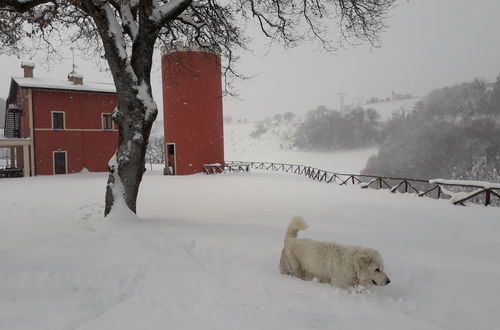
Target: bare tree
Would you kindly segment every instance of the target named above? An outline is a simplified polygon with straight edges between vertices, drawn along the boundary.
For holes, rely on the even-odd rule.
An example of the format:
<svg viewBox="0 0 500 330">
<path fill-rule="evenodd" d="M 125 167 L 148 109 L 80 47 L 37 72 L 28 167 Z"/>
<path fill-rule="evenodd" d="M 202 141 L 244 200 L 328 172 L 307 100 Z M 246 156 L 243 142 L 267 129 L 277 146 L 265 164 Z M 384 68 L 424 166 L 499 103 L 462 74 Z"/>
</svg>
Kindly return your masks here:
<svg viewBox="0 0 500 330">
<path fill-rule="evenodd" d="M 149 141 L 146 153 L 149 162 L 152 167 L 152 164 L 162 164 L 165 159 L 164 150 L 165 146 L 164 141 L 164 137 L 162 136 L 151 136 L 149 140 Z"/>
<path fill-rule="evenodd" d="M 60 44 L 69 43 L 104 55 L 116 85 L 118 104 L 113 114 L 113 119 L 119 127 L 119 140 L 115 160 L 111 163 L 106 195 L 105 216 L 109 213 L 114 205 L 122 202 L 135 213 L 139 186 L 143 176 L 145 161 L 145 154 L 152 125 L 157 115 L 157 106 L 152 96 L 150 76 L 154 49 L 160 42 L 175 49 L 178 41 L 194 44 L 208 51 L 219 53 L 225 60 L 223 71 L 227 85 L 236 74 L 234 67 L 237 49 L 244 49 L 247 42 L 243 29 L 250 20 L 256 22 L 264 35 L 289 47 L 307 39 L 318 39 L 326 49 L 334 49 L 325 37 L 327 19 L 335 20 L 345 41 L 360 39 L 375 44 L 379 33 L 385 28 L 384 21 L 395 0 L 163 0 L 0 0 L 0 41 L 3 53 L 19 53 L 34 45 L 50 54 L 58 51 Z"/>
</svg>

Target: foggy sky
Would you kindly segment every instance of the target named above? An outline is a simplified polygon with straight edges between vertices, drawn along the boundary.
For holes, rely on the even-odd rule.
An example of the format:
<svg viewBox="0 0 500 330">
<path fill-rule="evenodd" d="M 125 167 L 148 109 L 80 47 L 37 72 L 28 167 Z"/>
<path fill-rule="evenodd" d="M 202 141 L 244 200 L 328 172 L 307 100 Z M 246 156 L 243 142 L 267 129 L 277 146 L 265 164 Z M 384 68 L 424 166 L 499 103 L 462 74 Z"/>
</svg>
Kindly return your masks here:
<svg viewBox="0 0 500 330">
<path fill-rule="evenodd" d="M 226 98 L 224 102 L 224 115 L 236 118 L 260 119 L 274 114 L 288 112 L 303 113 L 320 105 L 338 109 L 340 91 L 347 92 L 346 103 L 373 96 L 386 97 L 393 91 L 421 96 L 436 88 L 473 79 L 477 77 L 492 81 L 500 74 L 500 0 L 399 0 L 388 21 L 389 28 L 381 37 L 381 48 L 372 49 L 367 45 L 339 49 L 334 55 L 318 51 L 318 44 L 305 44 L 293 49 L 285 50 L 277 44 L 269 48 L 265 46 L 266 40 L 260 35 L 252 35 L 253 41 L 250 46 L 255 52 L 243 54 L 238 67 L 239 71 L 254 78 L 236 83 L 242 100 Z M 1 56 L 0 97 L 6 98 L 10 82 L 10 76 L 21 76 L 20 60 L 14 57 Z M 35 77 L 66 78 L 67 73 L 71 71 L 71 57 L 70 52 L 62 63 L 52 63 L 49 71 L 39 65 L 35 68 Z M 77 58 L 78 71 L 84 75 L 84 81 L 112 81 L 109 73 L 99 71 L 94 63 Z M 161 95 L 159 55 L 157 55 L 152 75 L 154 96 L 161 112 L 162 106 Z"/>
</svg>

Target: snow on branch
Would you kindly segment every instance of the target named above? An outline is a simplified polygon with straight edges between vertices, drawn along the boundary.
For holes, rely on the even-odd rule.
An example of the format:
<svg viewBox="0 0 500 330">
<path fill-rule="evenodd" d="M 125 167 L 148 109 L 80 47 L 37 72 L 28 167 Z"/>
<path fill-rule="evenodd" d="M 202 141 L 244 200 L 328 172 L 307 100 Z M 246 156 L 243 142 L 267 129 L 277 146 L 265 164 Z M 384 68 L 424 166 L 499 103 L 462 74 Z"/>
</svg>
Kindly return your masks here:
<svg viewBox="0 0 500 330">
<path fill-rule="evenodd" d="M 120 5 L 120 17 L 121 15 L 123 29 L 128 33 L 132 40 L 132 41 L 136 39 L 138 34 L 139 28 L 139 27 L 132 14 L 132 12 L 131 7 L 129 3 L 124 3 Z"/>
<path fill-rule="evenodd" d="M 146 121 L 151 121 L 155 119 L 157 114 L 157 107 L 156 103 L 152 97 L 150 92 L 148 90 L 149 88 L 147 84 L 143 81 L 141 81 L 141 85 L 140 83 L 137 87 L 133 87 L 137 90 L 137 98 L 142 102 L 146 109 L 145 118 Z"/>
<path fill-rule="evenodd" d="M 116 48 L 117 48 L 120 58 L 125 60 L 127 59 L 126 44 L 122 29 L 119 24 L 116 16 L 113 9 L 109 3 L 103 3 L 102 8 L 105 12 L 108 23 L 109 30 L 108 32 L 108 36 L 114 39 Z"/>
<path fill-rule="evenodd" d="M 185 24 L 190 25 L 198 29 L 199 29 L 206 25 L 206 23 L 202 21 L 196 21 L 193 16 L 190 15 L 184 12 L 177 17 L 178 20 Z"/>
<path fill-rule="evenodd" d="M 154 20 L 157 25 L 162 26 L 167 22 L 177 17 L 183 13 L 185 9 L 186 9 L 192 4 L 193 0 L 170 0 L 168 3 L 162 4 L 157 0 L 153 0 L 153 10 L 150 19 Z"/>
<path fill-rule="evenodd" d="M 46 3 L 51 3 L 54 1 L 48 0 L 0 0 L 0 8 L 4 8 L 13 10 L 21 12 L 25 12 L 30 10 L 34 8 L 39 5 Z"/>
</svg>

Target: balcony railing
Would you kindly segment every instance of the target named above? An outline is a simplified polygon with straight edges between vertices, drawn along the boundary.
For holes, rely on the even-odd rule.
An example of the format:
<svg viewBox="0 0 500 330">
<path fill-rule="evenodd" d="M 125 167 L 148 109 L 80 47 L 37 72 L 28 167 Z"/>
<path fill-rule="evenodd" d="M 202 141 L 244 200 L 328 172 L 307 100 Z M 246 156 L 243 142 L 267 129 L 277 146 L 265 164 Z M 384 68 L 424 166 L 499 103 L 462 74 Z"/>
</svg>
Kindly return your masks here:
<svg viewBox="0 0 500 330">
<path fill-rule="evenodd" d="M 21 118 L 22 110 L 18 107 L 16 105 L 10 104 L 7 109 L 6 116 L 4 135 L 7 138 L 21 138 Z"/>
</svg>

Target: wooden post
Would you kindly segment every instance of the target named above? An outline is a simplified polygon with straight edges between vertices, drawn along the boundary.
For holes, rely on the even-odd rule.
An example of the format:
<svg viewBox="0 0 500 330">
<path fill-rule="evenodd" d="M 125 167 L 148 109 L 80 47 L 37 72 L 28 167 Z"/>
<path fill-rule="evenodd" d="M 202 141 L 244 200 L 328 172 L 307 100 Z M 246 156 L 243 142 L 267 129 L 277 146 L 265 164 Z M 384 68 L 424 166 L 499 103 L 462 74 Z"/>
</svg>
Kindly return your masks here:
<svg viewBox="0 0 500 330">
<path fill-rule="evenodd" d="M 9 167 L 14 168 L 16 167 L 15 163 L 16 159 L 16 148 L 14 147 L 10 147 L 10 165 L 8 165 Z"/>
<path fill-rule="evenodd" d="M 24 167 L 23 164 L 23 155 L 21 151 L 24 148 L 20 146 L 18 147 L 16 147 L 16 168 L 18 168 L 19 169 Z"/>
<path fill-rule="evenodd" d="M 27 145 L 23 145 L 23 162 L 24 176 L 26 177 L 30 176 L 30 168 L 29 163 L 30 165 L 29 156 L 29 146 Z"/>
<path fill-rule="evenodd" d="M 485 192 L 486 196 L 485 197 L 485 206 L 486 206 L 490 205 L 491 201 L 491 193 L 489 189 L 486 189 Z"/>
</svg>

